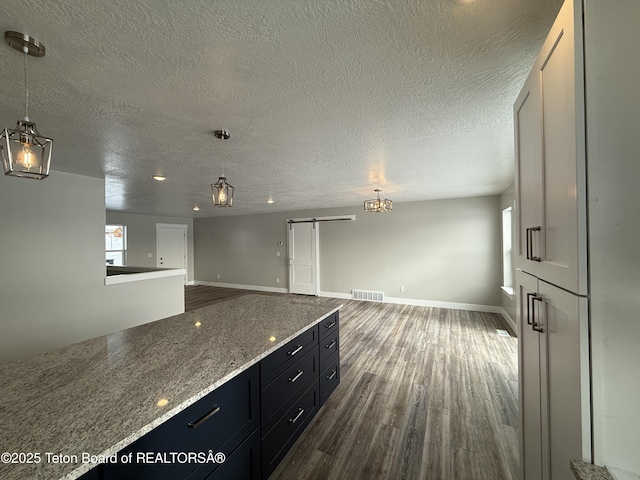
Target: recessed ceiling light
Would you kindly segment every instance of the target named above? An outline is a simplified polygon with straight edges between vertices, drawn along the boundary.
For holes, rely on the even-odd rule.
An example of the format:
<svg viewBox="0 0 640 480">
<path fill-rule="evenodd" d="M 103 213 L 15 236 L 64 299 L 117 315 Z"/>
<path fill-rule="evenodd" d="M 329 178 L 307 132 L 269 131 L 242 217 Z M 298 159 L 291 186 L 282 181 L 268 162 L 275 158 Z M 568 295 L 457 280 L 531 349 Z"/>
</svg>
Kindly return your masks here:
<svg viewBox="0 0 640 480">
<path fill-rule="evenodd" d="M 162 181 L 166 180 L 166 177 L 162 175 L 153 175 L 152 178 L 157 181 Z"/>
<path fill-rule="evenodd" d="M 193 208 L 194 211 L 199 211 L 200 209 L 198 205 L 195 205 Z"/>
<path fill-rule="evenodd" d="M 271 198 L 270 197 L 267 201 L 268 204 L 273 204 L 274 202 L 275 201 Z"/>
</svg>

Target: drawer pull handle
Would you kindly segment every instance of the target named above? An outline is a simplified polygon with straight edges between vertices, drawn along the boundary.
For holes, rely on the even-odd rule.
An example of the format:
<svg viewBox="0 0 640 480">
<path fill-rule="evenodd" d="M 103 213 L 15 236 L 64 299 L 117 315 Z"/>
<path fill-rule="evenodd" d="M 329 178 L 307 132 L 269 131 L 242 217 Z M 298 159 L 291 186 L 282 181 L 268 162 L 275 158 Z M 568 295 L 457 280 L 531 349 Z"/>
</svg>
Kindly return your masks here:
<svg viewBox="0 0 640 480">
<path fill-rule="evenodd" d="M 300 408 L 299 407 L 297 415 L 294 418 L 290 419 L 289 420 L 290 425 L 291 424 L 295 423 L 304 412 L 304 409 Z"/>
<path fill-rule="evenodd" d="M 325 325 L 325 329 L 326 328 L 328 329 L 336 325 L 336 321 L 334 320 L 329 324 Z"/>
<path fill-rule="evenodd" d="M 336 371 L 334 368 L 329 376 L 326 377 L 327 380 L 331 380 L 335 377 L 337 372 Z"/>
<path fill-rule="evenodd" d="M 334 347 L 336 345 L 336 341 L 335 340 L 333 341 L 329 344 L 325 345 L 325 348 L 329 349 Z"/>
<path fill-rule="evenodd" d="M 195 422 L 190 422 L 188 423 L 188 427 L 192 428 L 196 428 L 209 419 L 219 412 L 221 409 L 221 407 L 217 405 L 214 405 L 213 409 Z"/>
<path fill-rule="evenodd" d="M 299 345 L 301 346 L 297 346 L 297 348 L 295 350 L 287 352 L 287 355 L 291 355 L 292 356 L 299 352 L 299 351 L 303 349 L 303 346 Z"/>
<path fill-rule="evenodd" d="M 292 383 L 296 381 L 302 374 L 303 376 L 304 371 L 302 370 L 298 370 L 297 374 L 293 377 L 290 377 L 289 376 L 288 381 Z"/>
</svg>

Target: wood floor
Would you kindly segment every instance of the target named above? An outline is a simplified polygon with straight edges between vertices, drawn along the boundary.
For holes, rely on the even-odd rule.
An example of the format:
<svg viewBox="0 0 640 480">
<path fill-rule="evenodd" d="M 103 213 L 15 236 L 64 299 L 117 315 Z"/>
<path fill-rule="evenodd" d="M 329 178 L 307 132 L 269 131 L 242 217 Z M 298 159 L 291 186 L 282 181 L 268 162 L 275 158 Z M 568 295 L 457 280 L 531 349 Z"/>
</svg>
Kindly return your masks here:
<svg viewBox="0 0 640 480">
<path fill-rule="evenodd" d="M 345 300 L 340 316 L 341 354 L 341 383 L 273 474 L 269 480 L 346 480 L 367 479 L 494 480 L 518 478 L 517 338 L 497 336 L 496 328 L 510 330 L 498 314 Z M 186 288 L 186 305 L 202 305 L 253 292 L 200 286 Z"/>
</svg>

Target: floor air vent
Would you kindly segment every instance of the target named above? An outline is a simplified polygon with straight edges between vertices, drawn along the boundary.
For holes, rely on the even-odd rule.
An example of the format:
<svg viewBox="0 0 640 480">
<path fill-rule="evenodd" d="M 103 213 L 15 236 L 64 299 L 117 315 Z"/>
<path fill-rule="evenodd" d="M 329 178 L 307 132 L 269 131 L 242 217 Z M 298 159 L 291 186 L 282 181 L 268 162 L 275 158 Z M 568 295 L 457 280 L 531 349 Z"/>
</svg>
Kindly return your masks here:
<svg viewBox="0 0 640 480">
<path fill-rule="evenodd" d="M 384 302 L 384 292 L 371 291 L 361 290 L 352 290 L 352 296 L 354 300 L 360 300 L 378 302 Z"/>
<path fill-rule="evenodd" d="M 499 336 L 506 337 L 510 337 L 510 335 L 507 330 L 499 329 L 496 330 Z"/>
</svg>

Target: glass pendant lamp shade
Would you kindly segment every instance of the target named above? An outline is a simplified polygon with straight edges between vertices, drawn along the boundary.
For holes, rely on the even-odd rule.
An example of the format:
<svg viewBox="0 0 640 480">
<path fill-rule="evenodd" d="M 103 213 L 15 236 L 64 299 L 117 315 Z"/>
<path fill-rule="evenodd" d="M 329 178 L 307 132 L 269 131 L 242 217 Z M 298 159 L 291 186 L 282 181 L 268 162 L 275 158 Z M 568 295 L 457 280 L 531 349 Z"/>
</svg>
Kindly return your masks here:
<svg viewBox="0 0 640 480">
<path fill-rule="evenodd" d="M 12 48 L 22 53 L 24 58 L 25 114 L 23 120 L 18 120 L 16 129 L 12 130 L 5 128 L 0 134 L 0 147 L 4 171 L 5 175 L 36 179 L 45 179 L 49 174 L 52 146 L 52 139 L 43 136 L 37 131 L 35 123 L 29 120 L 28 111 L 28 101 L 27 60 L 29 56 L 41 57 L 45 55 L 45 48 L 43 44 L 28 35 L 8 30 L 5 34 L 5 42 Z"/>
<path fill-rule="evenodd" d="M 233 201 L 234 187 L 229 184 L 224 174 L 224 165 L 223 163 L 222 175 L 215 184 L 211 184 L 212 194 L 212 199 L 215 206 L 222 207 L 233 207 Z M 219 139 L 224 140 L 228 140 L 230 136 L 229 132 L 225 130 L 215 130 L 214 135 Z"/>
<path fill-rule="evenodd" d="M 367 200 L 364 203 L 364 211 L 369 212 L 381 213 L 392 210 L 392 201 L 388 199 L 381 200 L 380 195 L 381 189 L 375 189 L 375 192 L 377 192 L 377 197 L 373 199 Z"/>
<path fill-rule="evenodd" d="M 217 183 L 211 185 L 212 191 L 212 196 L 213 202 L 215 206 L 227 207 L 231 207 L 233 204 L 233 199 L 234 187 L 229 184 L 224 176 L 220 176 Z"/>
<path fill-rule="evenodd" d="M 19 120 L 15 130 L 4 129 L 0 135 L 0 148 L 2 152 L 2 158 L 5 175 L 36 179 L 46 178 L 49 174 L 52 145 L 52 140 L 39 134 L 34 123 L 26 120 Z"/>
</svg>

